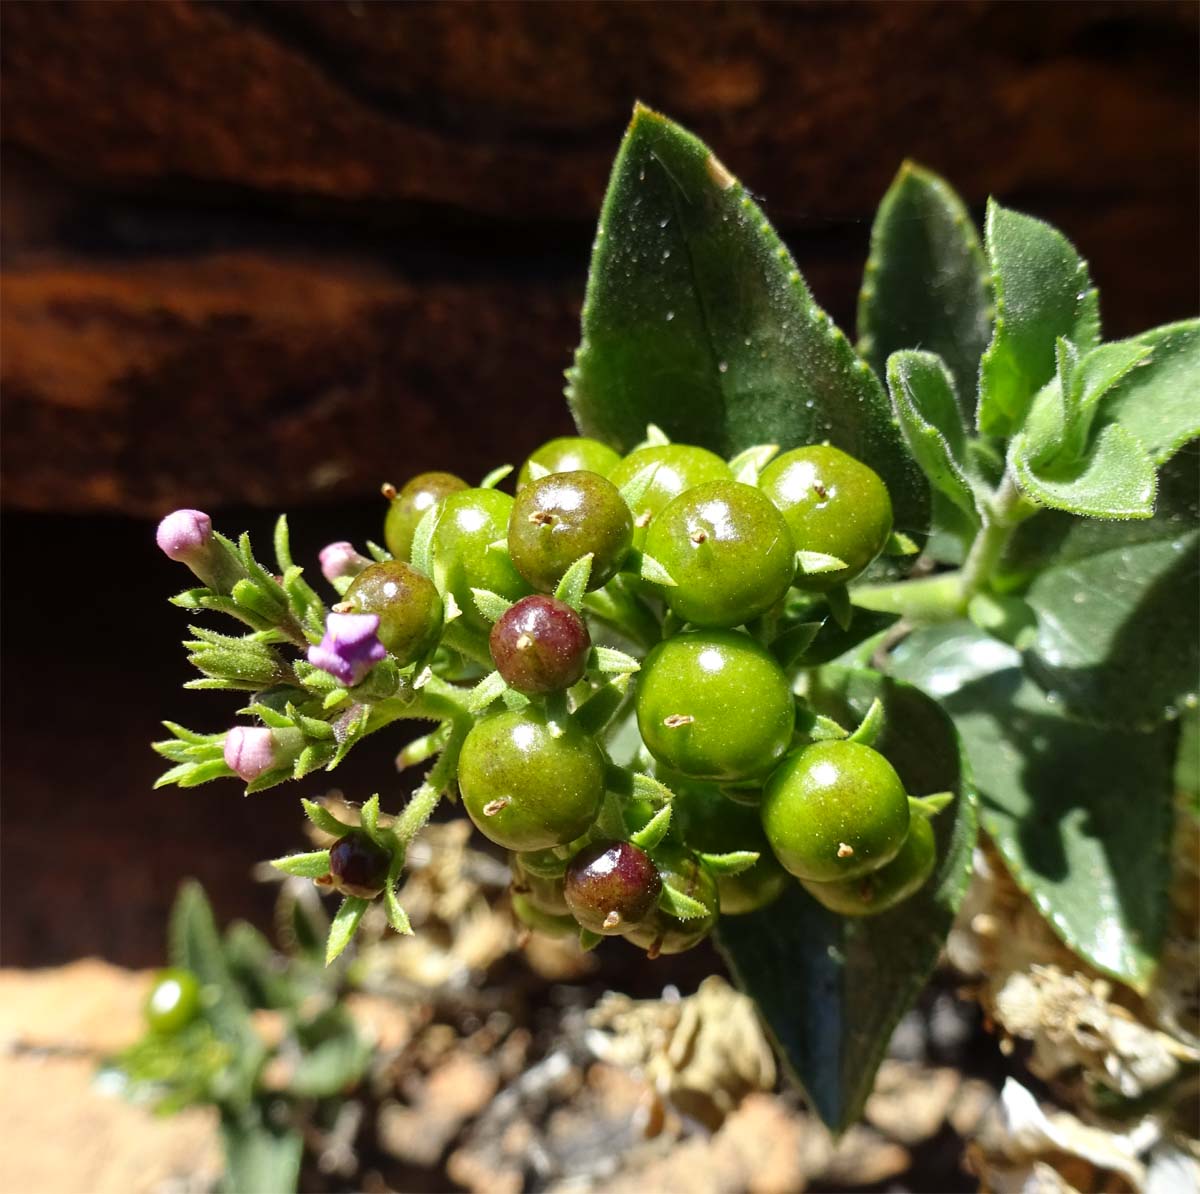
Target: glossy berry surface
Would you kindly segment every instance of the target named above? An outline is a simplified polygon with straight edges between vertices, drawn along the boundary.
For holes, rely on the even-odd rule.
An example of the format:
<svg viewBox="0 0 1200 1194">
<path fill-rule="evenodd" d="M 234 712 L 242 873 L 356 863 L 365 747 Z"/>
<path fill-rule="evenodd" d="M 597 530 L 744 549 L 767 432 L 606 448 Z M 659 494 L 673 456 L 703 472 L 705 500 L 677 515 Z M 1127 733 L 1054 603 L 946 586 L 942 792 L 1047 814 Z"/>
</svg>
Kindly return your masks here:
<svg viewBox="0 0 1200 1194">
<path fill-rule="evenodd" d="M 639 924 L 628 929 L 623 935 L 631 943 L 645 950 L 651 958 L 664 954 L 674 954 L 691 949 L 711 933 L 719 918 L 720 908 L 718 888 L 712 872 L 689 851 L 677 845 L 663 843 L 652 854 L 662 882 L 703 904 L 710 911 L 705 916 L 683 919 L 664 911 L 657 903 Z"/>
<path fill-rule="evenodd" d="M 593 556 L 589 589 L 599 588 L 614 576 L 624 561 L 632 543 L 632 514 L 614 485 L 599 474 L 585 471 L 552 474 L 527 484 L 517 496 L 508 525 L 508 545 L 513 564 L 531 586 L 543 592 L 552 592 L 572 563 L 590 552 Z"/>
<path fill-rule="evenodd" d="M 459 760 L 458 778 L 464 806 L 475 825 L 492 841 L 511 850 L 530 851 L 565 844 L 582 835 L 596 819 L 605 790 L 605 760 L 592 738 L 569 720 L 559 726 L 557 737 L 543 714 L 533 708 L 495 713 L 475 724 L 466 737 Z"/>
<path fill-rule="evenodd" d="M 826 445 L 813 445 L 789 451 L 770 463 L 762 473 L 758 487 L 780 509 L 790 528 L 796 550 L 820 552 L 843 560 L 848 567 L 831 572 L 797 575 L 794 584 L 810 591 L 827 591 L 856 577 L 880 554 L 892 531 L 893 517 L 890 495 L 880 477 L 869 467 L 836 448 Z"/>
<path fill-rule="evenodd" d="M 577 933 L 579 926 L 570 913 L 556 914 L 544 910 L 532 902 L 528 896 L 514 890 L 511 895 L 511 904 L 514 915 L 520 924 L 529 930 L 553 937 L 561 937 Z"/>
<path fill-rule="evenodd" d="M 356 614 L 375 614 L 379 616 L 378 637 L 401 666 L 414 662 L 430 651 L 437 643 L 443 623 L 443 602 L 433 582 L 402 560 L 369 565 L 354 579 L 343 598 Z"/>
<path fill-rule="evenodd" d="M 489 644 L 493 662 L 508 686 L 528 696 L 565 690 L 581 679 L 585 670 L 591 646 L 590 634 L 583 618 L 566 603 L 545 595 L 532 595 L 517 602 L 497 620 L 491 631 Z"/>
<path fill-rule="evenodd" d="M 700 853 L 722 854 L 738 851 L 754 851 L 760 855 L 759 860 L 747 870 L 732 874 L 716 873 L 722 915 L 740 915 L 755 911 L 773 902 L 792 880 L 776 859 L 766 839 L 757 807 L 734 802 L 712 786 L 686 783 L 677 786 L 672 817 L 672 828 L 690 848 Z"/>
<path fill-rule="evenodd" d="M 549 473 L 570 472 L 584 470 L 607 476 L 620 460 L 619 454 L 607 445 L 593 438 L 568 436 L 550 440 L 534 451 L 522 466 L 515 485 L 518 492 L 534 479 L 535 466 Z"/>
<path fill-rule="evenodd" d="M 465 625 L 480 630 L 490 630 L 490 625 L 477 610 L 471 588 L 487 589 L 513 601 L 529 593 L 529 587 L 514 567 L 507 553 L 489 546 L 505 539 L 514 501 L 510 496 L 496 489 L 470 489 L 454 493 L 443 499 L 431 545 L 433 579 L 442 595 L 453 595 Z"/>
<path fill-rule="evenodd" d="M 855 879 L 845 879 L 829 883 L 802 882 L 806 890 L 825 907 L 844 916 L 870 916 L 884 912 L 908 899 L 925 885 L 932 873 L 936 862 L 936 845 L 932 826 L 926 815 L 914 814 L 903 846 L 895 857 L 880 869 Z"/>
<path fill-rule="evenodd" d="M 667 569 L 675 583 L 674 587 L 662 586 L 662 596 L 681 619 L 701 627 L 734 627 L 747 622 L 773 606 L 789 588 L 795 569 L 795 554 L 788 525 L 775 505 L 756 488 L 733 481 L 714 481 L 694 487 L 675 498 L 649 523 L 644 550 Z"/>
<path fill-rule="evenodd" d="M 175 1033 L 185 1027 L 196 1018 L 200 1007 L 200 988 L 197 978 L 191 971 L 177 968 L 170 968 L 157 972 L 143 1008 L 148 1027 L 153 1031 L 165 1034 Z"/>
<path fill-rule="evenodd" d="M 734 479 L 727 463 L 715 454 L 699 447 L 679 444 L 666 444 L 637 449 L 622 459 L 609 473 L 609 479 L 621 489 L 648 467 L 654 467 L 653 477 L 633 512 L 635 521 L 634 546 L 643 547 L 648 523 L 678 495 L 695 486 L 707 482 Z"/>
<path fill-rule="evenodd" d="M 640 735 L 655 758 L 682 774 L 695 778 L 727 781 L 765 775 L 783 755 L 790 744 L 794 727 L 794 700 L 787 678 L 774 658 L 748 635 L 727 631 L 708 631 L 678 635 L 659 644 L 647 657 L 638 676 L 636 711 Z"/>
<path fill-rule="evenodd" d="M 391 860 L 390 853 L 370 838 L 364 830 L 355 829 L 338 839 L 330 848 L 330 873 L 335 887 L 344 895 L 372 899 L 381 893 L 385 885 Z"/>
<path fill-rule="evenodd" d="M 540 911 L 557 916 L 571 915 L 564 894 L 564 879 L 562 874 L 555 878 L 533 872 L 522 863 L 523 854 L 514 853 L 509 856 L 512 876 L 511 890 L 515 894 L 523 896 L 526 901 Z"/>
<path fill-rule="evenodd" d="M 800 879 L 824 882 L 861 877 L 891 861 L 901 849 L 909 829 L 909 802 L 899 777 L 882 753 L 859 743 L 838 740 L 813 743 L 791 754 L 772 775 L 764 790 L 760 809 L 766 837 L 783 867 Z"/>
<path fill-rule="evenodd" d="M 428 509 L 449 494 L 467 489 L 467 483 L 455 475 L 445 472 L 425 472 L 409 480 L 391 501 L 385 520 L 384 531 L 385 545 L 395 558 L 406 561 L 410 559 L 412 541 L 417 526 Z"/>
<path fill-rule="evenodd" d="M 600 841 L 586 847 L 570 861 L 565 877 L 564 894 L 571 912 L 581 926 L 602 935 L 620 934 L 640 923 L 655 907 L 661 888 L 661 880 L 655 865 L 644 851 L 626 841 Z"/>
</svg>

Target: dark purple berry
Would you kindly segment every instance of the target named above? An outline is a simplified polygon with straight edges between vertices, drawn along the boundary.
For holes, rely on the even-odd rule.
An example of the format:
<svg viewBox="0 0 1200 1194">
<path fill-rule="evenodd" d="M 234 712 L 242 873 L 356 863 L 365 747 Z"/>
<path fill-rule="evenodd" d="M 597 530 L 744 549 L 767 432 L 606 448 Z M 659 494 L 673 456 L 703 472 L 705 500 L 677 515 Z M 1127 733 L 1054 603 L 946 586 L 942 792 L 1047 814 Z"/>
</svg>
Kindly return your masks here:
<svg viewBox="0 0 1200 1194">
<path fill-rule="evenodd" d="M 602 935 L 620 934 L 642 921 L 655 906 L 661 890 L 661 880 L 657 869 L 647 853 L 630 843 L 621 841 L 601 841 L 583 849 L 571 861 L 566 872 L 564 891 L 567 904 L 580 925 Z"/>
<path fill-rule="evenodd" d="M 509 687 L 528 695 L 560 691 L 570 687 L 583 677 L 591 644 L 590 636 L 583 618 L 567 604 L 549 596 L 533 595 L 516 602 L 497 620 L 490 633 L 490 651 L 497 668 Z"/>
<path fill-rule="evenodd" d="M 337 841 L 330 849 L 330 871 L 334 886 L 344 895 L 372 899 L 381 893 L 386 883 L 391 860 L 389 852 L 370 838 L 364 830 L 352 830 Z"/>
</svg>

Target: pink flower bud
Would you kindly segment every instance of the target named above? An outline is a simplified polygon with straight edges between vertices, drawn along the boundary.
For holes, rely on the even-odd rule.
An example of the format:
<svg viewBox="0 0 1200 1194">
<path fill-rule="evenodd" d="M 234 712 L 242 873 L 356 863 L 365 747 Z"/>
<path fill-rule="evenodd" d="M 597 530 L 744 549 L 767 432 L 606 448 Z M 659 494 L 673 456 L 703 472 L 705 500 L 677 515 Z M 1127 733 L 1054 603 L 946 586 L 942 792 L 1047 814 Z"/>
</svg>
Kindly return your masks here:
<svg viewBox="0 0 1200 1194">
<path fill-rule="evenodd" d="M 351 543 L 344 541 L 328 544 L 319 554 L 320 565 L 324 577 L 332 584 L 355 577 L 373 562 L 358 552 Z"/>
<path fill-rule="evenodd" d="M 374 614 L 365 615 L 330 613 L 327 618 L 325 634 L 320 644 L 310 646 L 308 650 L 308 663 L 328 672 L 348 688 L 360 683 L 376 664 L 386 657 L 388 652 L 376 634 L 381 620 Z"/>
<path fill-rule="evenodd" d="M 236 726 L 227 732 L 224 748 L 224 761 L 228 767 L 249 784 L 277 765 L 276 745 L 272 731 L 268 728 Z"/>
<path fill-rule="evenodd" d="M 167 515 L 157 527 L 156 538 L 159 547 L 171 560 L 186 563 L 207 551 L 212 541 L 212 525 L 210 517 L 202 511 L 191 509 L 181 509 Z"/>
</svg>

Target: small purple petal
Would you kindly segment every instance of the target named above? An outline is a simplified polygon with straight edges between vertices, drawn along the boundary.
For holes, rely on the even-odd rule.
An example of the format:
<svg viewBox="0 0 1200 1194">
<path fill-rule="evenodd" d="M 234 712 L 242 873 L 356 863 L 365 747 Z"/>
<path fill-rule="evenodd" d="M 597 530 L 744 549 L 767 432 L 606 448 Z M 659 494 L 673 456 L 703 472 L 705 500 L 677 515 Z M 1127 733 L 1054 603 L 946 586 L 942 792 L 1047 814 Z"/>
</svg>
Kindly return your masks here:
<svg viewBox="0 0 1200 1194">
<path fill-rule="evenodd" d="M 374 614 L 364 615 L 331 613 L 327 618 L 325 634 L 320 644 L 309 646 L 307 660 L 314 666 L 326 671 L 348 687 L 358 685 L 376 664 L 386 657 L 387 651 L 377 635 L 380 619 Z"/>
<path fill-rule="evenodd" d="M 236 726 L 227 733 L 224 748 L 224 762 L 244 781 L 251 783 L 276 765 L 276 747 L 272 731 L 266 728 Z"/>
<path fill-rule="evenodd" d="M 202 511 L 191 509 L 180 509 L 166 516 L 159 524 L 156 534 L 156 540 L 159 547 L 170 559 L 184 563 L 196 553 L 207 548 L 212 538 L 212 525 L 210 517 Z"/>
<path fill-rule="evenodd" d="M 332 582 L 346 578 L 353 578 L 371 564 L 371 560 L 361 555 L 350 542 L 340 541 L 328 545 L 319 552 L 320 567 L 326 580 Z"/>
</svg>

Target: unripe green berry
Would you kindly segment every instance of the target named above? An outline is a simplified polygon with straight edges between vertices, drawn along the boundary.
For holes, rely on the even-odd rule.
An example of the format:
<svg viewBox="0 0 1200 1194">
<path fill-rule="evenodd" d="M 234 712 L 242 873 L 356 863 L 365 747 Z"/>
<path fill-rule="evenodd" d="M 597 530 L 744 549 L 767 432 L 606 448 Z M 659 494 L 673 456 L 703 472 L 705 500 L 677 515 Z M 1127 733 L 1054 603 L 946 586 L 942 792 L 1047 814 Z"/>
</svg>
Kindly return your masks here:
<svg viewBox="0 0 1200 1194">
<path fill-rule="evenodd" d="M 891 534 L 893 523 L 892 504 L 885 484 L 871 468 L 845 453 L 828 445 L 811 445 L 782 454 L 764 469 L 758 486 L 782 512 L 792 533 L 795 550 L 824 553 L 844 561 L 847 567 L 835 571 L 796 575 L 795 586 L 821 593 L 854 579 L 879 555 Z"/>
<path fill-rule="evenodd" d="M 550 474 L 584 470 L 606 476 L 620 460 L 619 454 L 609 446 L 597 440 L 586 437 L 567 436 L 550 440 L 534 451 L 521 467 L 516 484 L 518 492 L 534 479 L 532 464 Z"/>
<path fill-rule="evenodd" d="M 681 619 L 701 627 L 728 628 L 744 624 L 773 606 L 787 591 L 795 570 L 795 554 L 788 526 L 779 510 L 757 489 L 735 481 L 713 481 L 692 488 L 672 500 L 649 524 L 644 550 L 667 569 L 676 584 L 662 587 L 662 596 Z"/>
<path fill-rule="evenodd" d="M 495 713 L 476 723 L 468 733 L 459 759 L 458 778 L 464 807 L 479 830 L 492 841 L 514 851 L 538 850 L 565 844 L 581 836 L 595 822 L 605 790 L 605 760 L 591 737 L 570 720 L 552 724 L 542 712 L 532 708 Z"/>
<path fill-rule="evenodd" d="M 727 631 L 707 631 L 680 635 L 660 643 L 646 658 L 639 673 L 636 706 L 638 724 L 644 743 L 657 760 L 688 777 L 721 781 L 733 781 L 767 774 L 789 747 L 794 730 L 795 702 L 787 678 L 776 660 L 749 635 Z"/>
<path fill-rule="evenodd" d="M 479 612 L 471 592 L 472 588 L 486 589 L 514 601 L 528 594 L 529 587 L 517 571 L 503 546 L 513 505 L 513 498 L 499 490 L 476 488 L 453 493 L 442 500 L 431 544 L 433 579 L 443 596 L 452 595 L 465 625 L 478 630 L 490 631 L 490 625 Z"/>
<path fill-rule="evenodd" d="M 912 818 L 908 834 L 898 854 L 880 869 L 857 878 L 825 883 L 802 881 L 804 888 L 827 909 L 845 916 L 873 916 L 888 910 L 908 899 L 924 886 L 933 872 L 936 862 L 936 844 L 932 825 L 926 816 L 916 813 Z"/>
<path fill-rule="evenodd" d="M 388 549 L 396 559 L 409 561 L 413 537 L 417 526 L 428 509 L 449 494 L 467 489 L 467 482 L 452 474 L 434 471 L 420 474 L 409 480 L 390 502 L 384 526 L 384 540 Z"/>
<path fill-rule="evenodd" d="M 892 860 L 901 849 L 910 826 L 909 802 L 899 777 L 884 755 L 861 743 L 837 740 L 816 742 L 792 753 L 773 773 L 765 787 L 760 809 L 766 836 L 782 866 L 799 879 L 824 882 L 856 878 L 876 870 Z"/>
<path fill-rule="evenodd" d="M 634 511 L 634 546 L 641 548 L 645 541 L 646 529 L 653 517 L 678 495 L 704 482 L 734 479 L 727 463 L 715 454 L 702 448 L 679 443 L 645 447 L 631 452 L 612 468 L 608 478 L 621 489 L 648 467 L 654 467 L 653 477 Z"/>
<path fill-rule="evenodd" d="M 555 914 L 544 910 L 536 905 L 524 894 L 514 891 L 511 895 L 511 905 L 515 918 L 527 929 L 551 937 L 562 937 L 578 933 L 579 926 L 570 914 Z"/>
<path fill-rule="evenodd" d="M 525 486 L 515 500 L 508 526 L 508 546 L 513 564 L 530 585 L 543 592 L 552 592 L 572 564 L 587 553 L 593 556 L 588 589 L 598 589 L 616 574 L 628 554 L 632 540 L 632 515 L 613 483 L 590 471 L 551 474 Z"/>
<path fill-rule="evenodd" d="M 152 1031 L 168 1035 L 178 1032 L 194 1020 L 199 1013 L 200 1003 L 200 986 L 195 974 L 188 970 L 177 968 L 160 970 L 156 975 L 144 1005 L 144 1015 L 148 1026 Z"/>
<path fill-rule="evenodd" d="M 533 873 L 523 865 L 522 860 L 528 854 L 512 853 L 510 857 L 510 867 L 512 874 L 511 890 L 540 911 L 555 916 L 569 916 L 570 912 L 564 893 L 564 878 L 560 874 L 556 879 Z"/>
<path fill-rule="evenodd" d="M 423 657 L 437 644 L 443 621 L 443 601 L 432 581 L 405 562 L 395 561 L 372 564 L 359 573 L 345 593 L 344 600 L 356 614 L 377 614 L 381 620 L 376 635 L 402 667 Z"/>
</svg>

